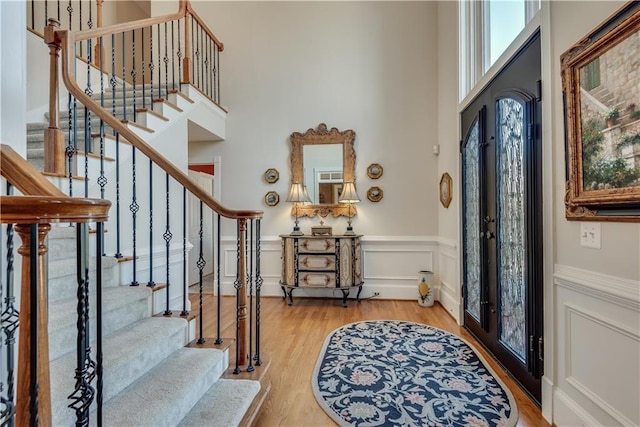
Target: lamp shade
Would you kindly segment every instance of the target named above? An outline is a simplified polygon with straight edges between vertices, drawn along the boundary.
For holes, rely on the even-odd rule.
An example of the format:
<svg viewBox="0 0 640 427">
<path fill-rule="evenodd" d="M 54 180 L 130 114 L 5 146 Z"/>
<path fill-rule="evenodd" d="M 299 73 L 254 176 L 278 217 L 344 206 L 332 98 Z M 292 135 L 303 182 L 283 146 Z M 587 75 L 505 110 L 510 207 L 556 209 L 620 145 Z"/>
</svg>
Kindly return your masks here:
<svg viewBox="0 0 640 427">
<path fill-rule="evenodd" d="M 361 200 L 357 194 L 355 186 L 353 182 L 345 182 L 343 185 L 342 192 L 340 196 L 338 201 L 342 203 L 356 203 Z"/>
<path fill-rule="evenodd" d="M 299 183 L 292 183 L 289 194 L 286 200 L 288 202 L 305 202 L 309 201 L 309 197 L 303 184 Z"/>
</svg>

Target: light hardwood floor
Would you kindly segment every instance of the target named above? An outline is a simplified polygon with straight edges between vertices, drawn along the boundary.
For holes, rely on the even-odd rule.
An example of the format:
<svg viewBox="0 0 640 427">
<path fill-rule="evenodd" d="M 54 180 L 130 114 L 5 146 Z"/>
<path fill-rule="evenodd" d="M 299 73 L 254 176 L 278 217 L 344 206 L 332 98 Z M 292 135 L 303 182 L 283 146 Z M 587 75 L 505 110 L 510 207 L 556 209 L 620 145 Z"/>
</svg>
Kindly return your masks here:
<svg viewBox="0 0 640 427">
<path fill-rule="evenodd" d="M 262 352 L 268 354 L 271 364 L 268 371 L 271 382 L 271 389 L 255 424 L 260 427 L 283 426 L 331 426 L 335 425 L 316 402 L 311 387 L 311 375 L 323 343 L 329 333 L 342 325 L 363 320 L 385 319 L 410 321 L 423 323 L 449 331 L 470 341 L 512 392 L 516 399 L 519 412 L 518 426 L 550 426 L 542 417 L 540 410 L 473 338 L 467 331 L 457 325 L 444 308 L 437 303 L 431 308 L 419 307 L 416 301 L 403 301 L 370 299 L 357 303 L 351 299 L 347 308 L 342 307 L 341 299 L 305 298 L 294 299 L 294 306 L 289 306 L 281 297 L 262 298 Z M 204 319 L 204 336 L 215 336 L 215 304 L 214 295 L 203 295 Z M 222 336 L 233 336 L 234 298 L 222 297 Z M 194 312 L 198 310 L 197 294 L 190 294 Z"/>
</svg>

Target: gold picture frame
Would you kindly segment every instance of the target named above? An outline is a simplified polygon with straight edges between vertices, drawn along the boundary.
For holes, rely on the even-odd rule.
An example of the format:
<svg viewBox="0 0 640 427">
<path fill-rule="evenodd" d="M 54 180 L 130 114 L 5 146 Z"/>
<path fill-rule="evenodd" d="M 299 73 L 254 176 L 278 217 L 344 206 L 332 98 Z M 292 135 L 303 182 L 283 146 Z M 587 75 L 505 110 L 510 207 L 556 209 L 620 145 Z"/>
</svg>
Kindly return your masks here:
<svg viewBox="0 0 640 427">
<path fill-rule="evenodd" d="M 279 194 L 274 191 L 270 191 L 265 194 L 264 199 L 266 205 L 271 207 L 276 206 L 279 202 Z"/>
<path fill-rule="evenodd" d="M 444 208 L 448 208 L 452 200 L 452 179 L 450 175 L 446 172 L 442 174 L 439 185 L 439 196 L 440 202 Z"/>
<path fill-rule="evenodd" d="M 264 178 L 266 182 L 271 184 L 277 182 L 279 179 L 279 173 L 277 169 L 273 168 L 270 168 L 266 170 L 264 174 Z"/>
<path fill-rule="evenodd" d="M 640 84 L 628 77 L 637 71 L 637 63 L 640 59 L 640 1 L 628 3 L 602 24 L 571 47 L 561 57 L 561 74 L 565 102 L 566 142 L 566 172 L 565 215 L 568 220 L 579 220 L 640 222 L 640 108 Z M 605 91 L 612 96 L 604 96 Z"/>
<path fill-rule="evenodd" d="M 367 167 L 367 176 L 371 179 L 379 179 L 383 174 L 383 168 L 380 164 L 376 163 L 373 163 Z"/>
<path fill-rule="evenodd" d="M 383 197 L 383 190 L 380 188 L 376 186 L 369 188 L 367 192 L 367 199 L 371 201 L 372 202 L 379 202 Z"/>
</svg>

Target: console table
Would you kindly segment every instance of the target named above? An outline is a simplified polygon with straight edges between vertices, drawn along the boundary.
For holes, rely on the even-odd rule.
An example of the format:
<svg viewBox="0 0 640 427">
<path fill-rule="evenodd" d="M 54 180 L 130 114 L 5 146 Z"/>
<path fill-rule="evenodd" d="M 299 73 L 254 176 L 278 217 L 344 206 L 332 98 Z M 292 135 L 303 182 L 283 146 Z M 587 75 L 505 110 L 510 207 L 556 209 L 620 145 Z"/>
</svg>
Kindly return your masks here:
<svg viewBox="0 0 640 427">
<path fill-rule="evenodd" d="M 301 236 L 281 235 L 282 243 L 282 278 L 280 282 L 285 299 L 289 296 L 289 305 L 293 305 L 293 290 L 297 288 L 319 288 L 340 289 L 343 294 L 343 307 L 347 306 L 346 301 L 351 288 L 358 287 L 356 298 L 358 302 L 363 285 L 362 274 L 361 235 Z"/>
</svg>

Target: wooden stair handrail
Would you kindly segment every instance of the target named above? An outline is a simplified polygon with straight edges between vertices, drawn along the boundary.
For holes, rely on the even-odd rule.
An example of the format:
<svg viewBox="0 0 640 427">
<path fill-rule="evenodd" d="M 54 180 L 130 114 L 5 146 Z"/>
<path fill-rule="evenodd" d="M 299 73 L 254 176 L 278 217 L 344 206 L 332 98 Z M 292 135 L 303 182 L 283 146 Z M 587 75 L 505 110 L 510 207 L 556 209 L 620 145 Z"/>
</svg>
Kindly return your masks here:
<svg viewBox="0 0 640 427">
<path fill-rule="evenodd" d="M 227 218 L 239 220 L 258 219 L 263 217 L 263 211 L 247 210 L 232 210 L 222 205 L 177 167 L 158 152 L 107 110 L 103 108 L 81 89 L 76 81 L 74 62 L 76 57 L 73 53 L 74 43 L 89 33 L 96 37 L 107 35 L 103 31 L 116 28 L 119 32 L 125 27 L 129 30 L 149 24 L 150 20 L 141 20 L 131 24 L 125 24 L 87 31 L 79 32 L 71 32 L 67 30 L 59 30 L 51 32 L 56 39 L 50 43 L 56 43 L 61 46 L 62 54 L 62 77 L 67 90 L 81 103 L 127 140 L 132 145 L 139 150 L 182 185 L 192 194 L 214 211 Z M 157 18 L 151 18 L 155 24 Z M 181 8 L 185 3 L 181 1 Z"/>
<path fill-rule="evenodd" d="M 29 163 L 16 152 L 8 145 L 4 144 L 0 144 L 0 169 L 1 175 L 21 192 L 26 195 L 52 196 L 63 197 L 66 195 L 40 173 Z"/>
<path fill-rule="evenodd" d="M 187 13 L 192 15 L 193 17 L 201 26 L 218 47 L 220 52 L 224 51 L 224 44 L 220 41 L 217 38 L 213 33 L 208 27 L 204 21 L 197 13 L 193 8 L 190 1 L 186 0 L 186 5 Z"/>
</svg>

